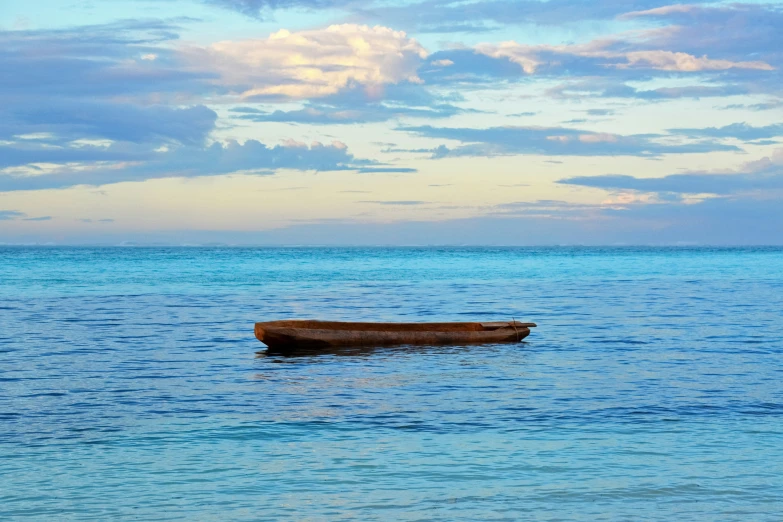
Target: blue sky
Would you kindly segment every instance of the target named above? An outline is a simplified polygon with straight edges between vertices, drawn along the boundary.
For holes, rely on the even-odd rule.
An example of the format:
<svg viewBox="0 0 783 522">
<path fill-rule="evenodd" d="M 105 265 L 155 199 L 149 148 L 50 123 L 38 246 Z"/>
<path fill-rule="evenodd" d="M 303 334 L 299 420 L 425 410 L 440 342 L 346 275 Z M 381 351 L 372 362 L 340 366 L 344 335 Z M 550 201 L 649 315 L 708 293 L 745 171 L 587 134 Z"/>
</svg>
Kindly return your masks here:
<svg viewBox="0 0 783 522">
<path fill-rule="evenodd" d="M 0 243 L 341 244 L 783 244 L 783 2 L 702 2 L 675 4 L 654 0 L 592 2 L 569 0 L 410 0 L 406 1 L 298 0 L 43 0 L 0 5 Z"/>
</svg>

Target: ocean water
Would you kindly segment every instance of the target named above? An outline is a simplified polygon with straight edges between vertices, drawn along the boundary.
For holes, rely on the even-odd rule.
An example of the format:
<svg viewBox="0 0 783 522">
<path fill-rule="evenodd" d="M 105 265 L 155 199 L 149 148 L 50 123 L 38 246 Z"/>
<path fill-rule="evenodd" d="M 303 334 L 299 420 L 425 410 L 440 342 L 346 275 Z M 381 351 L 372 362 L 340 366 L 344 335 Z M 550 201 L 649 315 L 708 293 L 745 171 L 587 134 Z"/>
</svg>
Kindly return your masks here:
<svg viewBox="0 0 783 522">
<path fill-rule="evenodd" d="M 238 248 L 44 248 L 0 247 L 0 520 L 330 520 L 459 521 L 490 520 L 780 520 L 783 515 L 783 249 L 637 248 L 347 248 L 242 249 Z M 502 320 L 513 318 L 539 323 L 524 343 L 508 345 L 358 349 L 289 357 L 254 353 L 265 347 L 253 338 L 254 321 L 290 318 L 391 321 Z"/>
</svg>

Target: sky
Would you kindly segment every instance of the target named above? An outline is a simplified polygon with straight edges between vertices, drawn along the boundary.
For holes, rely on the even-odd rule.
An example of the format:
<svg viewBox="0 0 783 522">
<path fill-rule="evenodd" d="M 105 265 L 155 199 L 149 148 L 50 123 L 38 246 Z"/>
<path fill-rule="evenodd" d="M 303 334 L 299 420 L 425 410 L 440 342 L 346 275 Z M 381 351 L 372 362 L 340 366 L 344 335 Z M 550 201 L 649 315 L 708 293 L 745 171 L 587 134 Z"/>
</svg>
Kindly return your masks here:
<svg viewBox="0 0 783 522">
<path fill-rule="evenodd" d="M 673 3 L 656 0 L 361 0 L 41 0 L 0 4 L 0 244 L 351 245 L 783 245 L 783 1 Z"/>
</svg>

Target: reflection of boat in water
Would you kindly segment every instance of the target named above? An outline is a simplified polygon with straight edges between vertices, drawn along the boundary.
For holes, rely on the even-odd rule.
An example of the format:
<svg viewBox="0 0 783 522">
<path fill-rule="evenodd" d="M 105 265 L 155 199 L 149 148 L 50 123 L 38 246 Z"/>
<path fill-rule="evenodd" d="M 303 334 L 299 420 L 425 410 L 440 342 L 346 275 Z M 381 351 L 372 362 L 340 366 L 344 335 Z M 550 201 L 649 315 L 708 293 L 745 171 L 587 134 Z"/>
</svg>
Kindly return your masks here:
<svg viewBox="0 0 783 522">
<path fill-rule="evenodd" d="M 272 349 L 279 350 L 306 348 L 310 349 L 351 346 L 430 345 L 451 345 L 505 343 L 519 342 L 530 334 L 530 327 L 536 327 L 536 323 L 523 323 L 516 321 L 452 323 L 380 323 L 301 320 L 281 320 L 283 321 L 261 322 L 255 324 L 255 337 Z"/>
</svg>

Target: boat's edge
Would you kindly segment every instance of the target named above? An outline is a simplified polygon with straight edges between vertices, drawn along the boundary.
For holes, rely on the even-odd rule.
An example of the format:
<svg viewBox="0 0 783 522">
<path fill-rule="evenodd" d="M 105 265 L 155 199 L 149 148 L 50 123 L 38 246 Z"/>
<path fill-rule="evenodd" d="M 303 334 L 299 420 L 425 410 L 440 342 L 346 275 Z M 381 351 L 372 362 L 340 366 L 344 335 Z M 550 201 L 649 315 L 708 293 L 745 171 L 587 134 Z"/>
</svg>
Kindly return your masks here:
<svg viewBox="0 0 783 522">
<path fill-rule="evenodd" d="M 536 323 L 515 321 L 451 322 L 363 322 L 341 321 L 327 321 L 311 319 L 285 319 L 272 321 L 257 322 L 255 326 L 261 325 L 265 327 L 283 327 L 309 329 L 355 330 L 360 331 L 368 330 L 387 331 L 460 331 L 464 330 L 481 331 L 509 327 L 525 327 L 529 328 L 536 327 Z"/>
<path fill-rule="evenodd" d="M 521 341 L 530 334 L 530 328 L 506 323 L 505 327 L 494 327 L 478 330 L 438 330 L 435 325 L 444 323 L 429 323 L 434 328 L 429 330 L 386 330 L 378 329 L 362 330 L 307 328 L 299 328 L 287 326 L 279 326 L 281 322 L 260 322 L 255 324 L 255 337 L 272 349 L 290 349 L 302 347 L 309 348 L 351 346 L 432 345 L 446 345 L 512 343 Z M 481 323 L 447 323 L 451 325 L 463 324 L 477 325 Z M 363 323 L 381 327 L 382 323 Z M 417 323 L 420 327 L 428 323 Z"/>
</svg>

